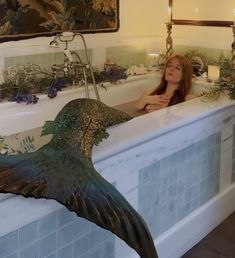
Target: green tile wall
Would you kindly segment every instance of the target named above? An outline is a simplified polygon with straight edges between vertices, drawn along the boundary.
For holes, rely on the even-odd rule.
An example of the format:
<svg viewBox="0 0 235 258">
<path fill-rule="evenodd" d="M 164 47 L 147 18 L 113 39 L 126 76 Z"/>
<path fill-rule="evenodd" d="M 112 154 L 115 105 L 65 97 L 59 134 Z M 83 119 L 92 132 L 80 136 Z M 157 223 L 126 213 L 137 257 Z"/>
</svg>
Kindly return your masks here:
<svg viewBox="0 0 235 258">
<path fill-rule="evenodd" d="M 105 59 L 110 59 L 112 60 L 122 67 L 127 68 L 133 65 L 137 65 L 142 64 L 146 65 L 147 59 L 147 46 L 145 45 L 140 46 L 128 45 L 121 46 L 106 47 L 106 54 Z M 62 51 L 57 53 L 49 53 L 30 55 L 10 57 L 5 58 L 5 68 L 15 66 L 19 64 L 34 63 L 38 64 L 43 67 L 50 69 L 53 64 L 59 64 L 63 63 L 64 57 Z M 226 57 L 230 57 L 232 53 L 228 50 L 220 49 L 215 49 L 200 47 L 193 47 L 177 45 L 174 45 L 174 52 L 184 54 L 188 52 L 194 53 L 200 56 L 204 59 L 205 65 L 210 64 L 217 63 L 221 55 Z M 84 62 L 85 54 L 83 50 L 76 51 L 81 57 Z M 88 49 L 88 55 L 92 61 L 92 49 Z"/>
<path fill-rule="evenodd" d="M 154 238 L 158 236 L 207 201 L 219 192 L 219 178 L 220 156 L 220 146 L 221 138 L 220 133 L 209 136 L 209 137 L 203 140 L 177 152 L 149 166 L 144 168 L 139 171 L 139 212 L 143 215 L 149 226 Z"/>
<path fill-rule="evenodd" d="M 208 61 L 213 63 L 217 60 L 218 60 L 220 56 L 231 57 L 231 51 L 226 49 L 204 48 L 206 47 L 195 47 L 187 46 L 175 45 L 174 48 L 174 52 L 180 53 L 191 52 L 200 53 L 203 55 L 201 56 L 206 56 L 208 59 Z"/>
<path fill-rule="evenodd" d="M 146 47 L 143 46 L 143 47 L 136 48 L 132 46 L 120 46 L 116 47 L 110 47 L 106 48 L 106 59 L 109 59 L 113 61 L 119 65 L 123 67 L 127 68 L 133 65 L 146 64 Z"/>
<path fill-rule="evenodd" d="M 53 64 L 62 64 L 64 60 L 64 56 L 63 52 L 59 52 L 57 53 L 51 53 L 39 54 L 31 55 L 19 56 L 9 57 L 5 58 L 5 68 L 12 67 L 14 67 L 18 65 L 23 65 L 28 63 L 37 64 L 41 67 L 50 70 Z M 86 60 L 85 55 L 85 51 L 83 50 L 78 50 L 80 51 L 75 51 L 80 57 L 83 62 L 87 61 Z M 88 56 L 92 61 L 92 51 L 90 48 L 88 51 Z M 73 54 L 74 60 L 77 60 L 75 56 Z"/>
</svg>

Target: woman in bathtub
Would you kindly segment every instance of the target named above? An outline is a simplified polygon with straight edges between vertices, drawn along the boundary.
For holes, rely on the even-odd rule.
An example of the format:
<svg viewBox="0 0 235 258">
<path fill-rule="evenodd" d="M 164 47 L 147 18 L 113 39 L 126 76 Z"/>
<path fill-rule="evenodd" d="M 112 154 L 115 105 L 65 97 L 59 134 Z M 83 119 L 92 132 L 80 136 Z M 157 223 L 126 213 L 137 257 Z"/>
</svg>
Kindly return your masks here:
<svg viewBox="0 0 235 258">
<path fill-rule="evenodd" d="M 177 104 L 193 98 L 196 96 L 189 94 L 191 86 L 192 76 L 193 71 L 191 63 L 188 59 L 181 55 L 177 54 L 169 57 L 166 63 L 163 74 L 160 84 L 157 88 L 150 90 L 146 90 L 138 100 L 136 104 L 137 111 L 151 112 L 159 109 Z"/>
</svg>

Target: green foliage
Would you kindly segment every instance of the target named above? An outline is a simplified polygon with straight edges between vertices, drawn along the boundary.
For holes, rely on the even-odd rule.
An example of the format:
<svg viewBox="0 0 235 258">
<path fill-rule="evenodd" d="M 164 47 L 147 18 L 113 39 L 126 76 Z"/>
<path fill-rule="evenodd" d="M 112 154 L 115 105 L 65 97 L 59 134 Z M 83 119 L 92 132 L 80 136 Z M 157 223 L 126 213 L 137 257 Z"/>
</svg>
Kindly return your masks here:
<svg viewBox="0 0 235 258">
<path fill-rule="evenodd" d="M 203 72 L 206 72 L 207 70 L 208 63 L 209 64 L 214 64 L 216 63 L 216 59 L 212 58 L 213 57 L 208 57 L 206 53 L 204 51 L 196 49 L 189 49 L 191 50 L 187 50 L 184 54 L 184 56 L 185 56 L 190 60 L 192 60 L 194 56 L 195 57 L 200 57 L 202 60 L 204 65 Z"/>
<path fill-rule="evenodd" d="M 221 94 L 226 94 L 228 95 L 230 99 L 235 100 L 235 75 L 233 74 L 229 77 L 221 77 L 219 81 L 215 83 L 215 85 L 212 89 L 208 91 L 203 93 L 202 96 L 206 99 L 213 101 L 217 101 Z"/>
<path fill-rule="evenodd" d="M 208 66 L 209 65 L 216 65 L 220 66 L 220 71 L 221 77 L 229 77 L 232 73 L 233 72 L 232 69 L 231 62 L 230 58 L 222 54 L 217 57 L 212 56 L 214 57 L 208 55 L 205 51 L 193 48 L 183 53 L 189 60 L 192 60 L 193 57 L 200 57 L 202 60 L 204 65 L 203 72 L 207 72 Z"/>
<path fill-rule="evenodd" d="M 230 77 L 233 73 L 234 72 L 232 68 L 231 60 L 228 58 L 227 58 L 223 55 L 221 55 L 218 60 L 217 65 L 221 66 L 220 67 L 220 73 L 221 77 L 226 77 L 224 78 Z"/>
<path fill-rule="evenodd" d="M 13 95 L 19 94 L 23 94 L 48 93 L 48 90 L 55 80 L 55 74 L 51 71 L 42 68 L 36 64 L 27 63 L 27 64 L 8 68 L 5 72 L 5 80 L 0 86 L 0 99 L 11 99 Z M 114 83 L 121 79 L 126 79 L 127 77 L 124 69 L 116 65 L 113 69 L 106 71 L 95 71 L 94 74 L 95 80 L 102 87 L 102 82 L 109 82 Z M 70 69 L 68 75 L 63 72 L 56 74 L 57 78 L 60 78 L 64 80 L 64 86 L 69 85 L 85 86 L 83 70 L 75 72 L 73 69 Z M 89 72 L 87 72 L 87 79 L 88 83 L 93 83 L 92 79 Z"/>
<path fill-rule="evenodd" d="M 45 124 L 43 125 L 42 130 L 41 136 L 52 134 L 54 133 L 54 121 L 45 121 Z"/>
<path fill-rule="evenodd" d="M 203 99 L 211 100 L 209 101 L 214 101 L 218 100 L 222 92 L 223 94 L 224 90 L 220 87 L 213 87 L 213 88 L 206 92 L 203 92 L 201 96 L 205 98 Z"/>
<path fill-rule="evenodd" d="M 6 81 L 1 84 L 0 85 L 0 89 L 1 97 L 4 98 L 9 98 L 13 95 L 18 93 L 23 94 L 27 94 L 40 93 L 45 92 L 46 88 L 49 86 L 53 79 L 53 73 L 41 68 L 38 65 L 34 64 L 27 64 L 25 65 L 19 65 L 15 67 L 11 67 L 6 71 L 5 72 L 5 80 Z"/>
</svg>

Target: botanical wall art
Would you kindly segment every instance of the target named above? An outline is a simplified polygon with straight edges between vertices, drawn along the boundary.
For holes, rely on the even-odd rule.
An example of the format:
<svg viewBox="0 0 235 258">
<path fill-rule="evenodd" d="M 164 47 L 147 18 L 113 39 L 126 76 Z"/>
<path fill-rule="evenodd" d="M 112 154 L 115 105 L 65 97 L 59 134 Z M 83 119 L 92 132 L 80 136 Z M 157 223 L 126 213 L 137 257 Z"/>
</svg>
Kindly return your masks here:
<svg viewBox="0 0 235 258">
<path fill-rule="evenodd" d="M 119 27 L 119 0 L 39 0 L 0 0 L 0 42 L 22 39 L 33 37 L 51 35 L 63 31 L 78 31 L 84 33 L 109 32 L 117 31 Z"/>
</svg>

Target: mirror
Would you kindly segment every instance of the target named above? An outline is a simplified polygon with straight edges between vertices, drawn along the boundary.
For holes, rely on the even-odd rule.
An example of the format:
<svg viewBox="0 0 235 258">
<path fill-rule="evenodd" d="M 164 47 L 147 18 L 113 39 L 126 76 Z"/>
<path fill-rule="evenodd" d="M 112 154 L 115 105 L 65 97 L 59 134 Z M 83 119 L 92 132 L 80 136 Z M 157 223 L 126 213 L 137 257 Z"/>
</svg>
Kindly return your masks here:
<svg viewBox="0 0 235 258">
<path fill-rule="evenodd" d="M 171 20 L 174 24 L 179 25 L 186 25 L 207 26 L 211 26 L 228 27 L 234 24 L 235 20 L 235 4 L 234 0 L 225 0 L 227 1 L 220 0 L 214 1 L 216 0 L 186 0 L 188 1 L 182 0 L 169 0 L 169 7 L 171 10 Z"/>
</svg>

